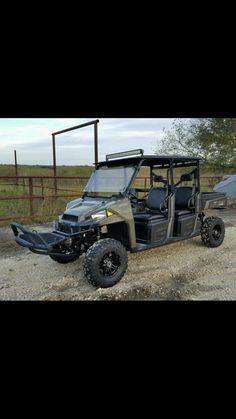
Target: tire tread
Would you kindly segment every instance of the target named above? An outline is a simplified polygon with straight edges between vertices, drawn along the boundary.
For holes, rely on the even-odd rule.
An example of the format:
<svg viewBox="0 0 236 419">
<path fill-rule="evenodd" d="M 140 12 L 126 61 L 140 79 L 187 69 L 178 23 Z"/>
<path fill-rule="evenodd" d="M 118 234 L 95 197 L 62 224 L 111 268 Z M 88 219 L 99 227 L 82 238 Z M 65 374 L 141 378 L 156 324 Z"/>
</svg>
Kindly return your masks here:
<svg viewBox="0 0 236 419">
<path fill-rule="evenodd" d="M 218 217 L 209 217 L 204 220 L 202 227 L 201 234 L 201 239 L 205 246 L 216 248 L 214 247 L 219 247 L 223 242 L 225 234 L 225 228 L 224 223 L 222 219 Z M 217 222 L 222 228 L 222 235 L 220 240 L 218 241 L 214 241 L 214 240 L 211 236 L 212 229 L 213 227 Z"/>
<path fill-rule="evenodd" d="M 110 287 L 111 286 L 115 285 L 125 274 L 127 270 L 128 266 L 128 259 L 126 250 L 122 243 L 114 239 L 103 239 L 94 243 L 88 250 L 86 254 L 84 265 L 84 273 L 87 278 L 89 283 L 96 287 L 101 287 L 105 288 L 108 287 L 107 283 L 98 280 L 97 273 L 94 265 L 94 261 L 97 256 L 104 251 L 110 248 L 117 248 L 124 257 L 124 269 L 123 269 L 119 279 L 115 281 L 115 284 L 111 283 Z"/>
</svg>

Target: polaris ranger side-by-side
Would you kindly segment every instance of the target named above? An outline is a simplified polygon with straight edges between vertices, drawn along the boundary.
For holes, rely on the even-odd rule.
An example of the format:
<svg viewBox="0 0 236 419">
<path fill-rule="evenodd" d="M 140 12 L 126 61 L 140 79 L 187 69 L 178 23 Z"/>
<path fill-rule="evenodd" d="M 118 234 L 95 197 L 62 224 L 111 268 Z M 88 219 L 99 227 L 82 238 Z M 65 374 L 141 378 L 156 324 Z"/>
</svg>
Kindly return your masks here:
<svg viewBox="0 0 236 419">
<path fill-rule="evenodd" d="M 85 252 L 84 272 L 90 283 L 97 287 L 105 288 L 113 286 L 120 281 L 127 269 L 128 259 L 127 252 L 138 252 L 186 239 L 200 236 L 205 246 L 216 247 L 221 245 L 224 239 L 225 229 L 222 219 L 215 217 L 206 217 L 205 210 L 225 207 L 226 194 L 213 192 L 202 193 L 200 187 L 200 159 L 191 157 L 144 155 L 142 149 L 127 152 L 108 155 L 105 161 L 98 163 L 85 188 L 81 198 L 68 203 L 65 211 L 59 218 L 52 233 L 39 233 L 27 230 L 22 226 L 15 223 L 11 224 L 17 243 L 35 253 L 49 256 L 56 262 L 64 264 L 76 261 Z M 140 186 L 138 177 L 143 168 L 150 174 L 150 185 L 144 188 Z"/>
</svg>

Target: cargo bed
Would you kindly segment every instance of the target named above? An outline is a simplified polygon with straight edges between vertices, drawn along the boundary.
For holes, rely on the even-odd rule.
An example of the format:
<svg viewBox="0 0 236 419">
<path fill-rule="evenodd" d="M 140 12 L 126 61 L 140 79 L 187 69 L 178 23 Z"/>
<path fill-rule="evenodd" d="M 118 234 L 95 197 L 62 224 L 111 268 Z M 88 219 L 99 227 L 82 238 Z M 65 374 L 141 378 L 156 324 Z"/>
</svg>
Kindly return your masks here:
<svg viewBox="0 0 236 419">
<path fill-rule="evenodd" d="M 227 205 L 226 200 L 226 195 L 225 193 L 213 192 L 202 192 L 201 195 L 201 204 L 202 210 L 226 208 Z"/>
</svg>

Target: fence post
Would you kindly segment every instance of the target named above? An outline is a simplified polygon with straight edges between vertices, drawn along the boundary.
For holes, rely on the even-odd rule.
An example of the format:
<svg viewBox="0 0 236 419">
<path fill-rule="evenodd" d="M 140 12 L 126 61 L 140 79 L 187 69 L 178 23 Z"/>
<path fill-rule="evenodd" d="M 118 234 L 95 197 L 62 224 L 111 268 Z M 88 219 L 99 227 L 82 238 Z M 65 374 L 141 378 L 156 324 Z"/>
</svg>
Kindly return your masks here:
<svg viewBox="0 0 236 419">
<path fill-rule="evenodd" d="M 56 156 L 56 152 L 55 135 L 57 134 L 53 133 L 52 136 L 53 153 L 53 165 L 54 179 L 54 183 L 55 195 L 57 195 L 57 178 L 56 180 L 57 173 L 57 169 Z"/>
<path fill-rule="evenodd" d="M 97 168 L 98 164 L 98 122 L 100 121 L 96 121 L 94 124 L 94 147 L 95 163 L 95 168 Z"/>
<path fill-rule="evenodd" d="M 44 197 L 44 183 L 43 178 L 41 178 L 41 182 L 42 192 L 42 197 Z"/>
<path fill-rule="evenodd" d="M 30 212 L 30 217 L 34 216 L 33 215 L 33 178 L 31 177 L 27 178 L 29 179 L 29 196 Z"/>
<path fill-rule="evenodd" d="M 15 166 L 15 171 L 16 181 L 16 185 L 18 185 L 18 169 L 17 158 L 17 154 L 16 150 L 14 150 L 14 154 Z"/>
</svg>

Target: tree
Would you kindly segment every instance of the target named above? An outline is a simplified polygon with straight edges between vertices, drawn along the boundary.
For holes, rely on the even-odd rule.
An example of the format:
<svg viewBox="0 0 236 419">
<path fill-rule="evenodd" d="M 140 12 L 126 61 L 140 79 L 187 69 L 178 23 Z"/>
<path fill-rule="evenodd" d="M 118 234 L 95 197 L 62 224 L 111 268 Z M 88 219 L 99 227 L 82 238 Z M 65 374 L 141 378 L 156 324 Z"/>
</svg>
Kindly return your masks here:
<svg viewBox="0 0 236 419">
<path fill-rule="evenodd" d="M 236 128 L 235 119 L 231 118 L 201 118 L 199 119 L 179 119 L 175 120 L 171 129 L 166 131 L 163 139 L 155 150 L 157 154 L 196 156 L 202 157 L 204 165 L 213 169 L 222 169 L 226 167 L 231 168 L 236 167 Z"/>
</svg>

